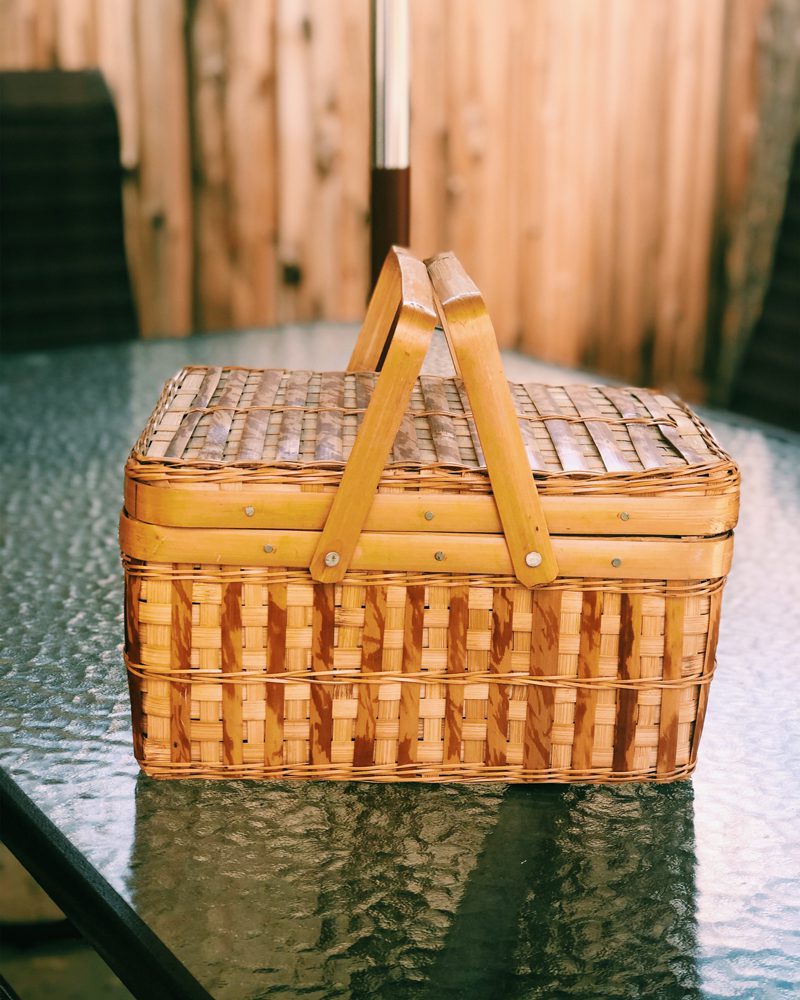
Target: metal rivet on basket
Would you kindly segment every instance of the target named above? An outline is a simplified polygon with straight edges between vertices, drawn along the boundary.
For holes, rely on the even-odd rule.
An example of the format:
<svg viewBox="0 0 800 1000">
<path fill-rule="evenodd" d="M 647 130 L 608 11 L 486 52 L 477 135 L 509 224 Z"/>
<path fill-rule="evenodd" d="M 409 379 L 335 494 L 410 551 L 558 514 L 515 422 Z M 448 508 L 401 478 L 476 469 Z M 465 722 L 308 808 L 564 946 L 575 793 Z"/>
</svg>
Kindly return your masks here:
<svg viewBox="0 0 800 1000">
<path fill-rule="evenodd" d="M 264 552 L 269 554 L 275 552 L 274 547 L 270 544 L 266 544 L 262 547 Z"/>
<path fill-rule="evenodd" d="M 622 562 L 622 560 L 618 557 L 611 560 L 611 565 L 616 568 L 620 567 Z"/>
<path fill-rule="evenodd" d="M 623 521 L 627 521 L 630 519 L 630 515 L 627 511 L 623 511 L 619 513 L 619 519 Z"/>
<path fill-rule="evenodd" d="M 246 506 L 244 509 L 246 516 L 250 517 L 254 516 L 255 512 L 254 506 Z"/>
<path fill-rule="evenodd" d="M 429 521 L 433 520 L 435 514 L 431 511 L 425 511 L 424 516 L 425 520 Z"/>
<path fill-rule="evenodd" d="M 435 553 L 434 558 L 438 561 L 445 561 L 446 557 L 445 553 L 440 550 Z"/>
<path fill-rule="evenodd" d="M 543 561 L 541 554 L 535 551 L 532 551 L 526 554 L 525 561 L 527 566 L 533 568 L 538 567 Z"/>
<path fill-rule="evenodd" d="M 334 551 L 329 551 L 325 556 L 324 563 L 329 567 L 333 567 L 337 566 L 340 561 L 340 556 L 338 552 Z"/>
</svg>

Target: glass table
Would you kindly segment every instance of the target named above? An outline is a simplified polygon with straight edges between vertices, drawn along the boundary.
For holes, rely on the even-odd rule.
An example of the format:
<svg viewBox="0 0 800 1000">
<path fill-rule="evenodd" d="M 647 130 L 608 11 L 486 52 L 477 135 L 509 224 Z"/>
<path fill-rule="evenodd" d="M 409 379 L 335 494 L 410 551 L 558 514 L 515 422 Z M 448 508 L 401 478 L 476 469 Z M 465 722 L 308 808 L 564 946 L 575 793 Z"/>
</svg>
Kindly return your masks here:
<svg viewBox="0 0 800 1000">
<path fill-rule="evenodd" d="M 743 503 L 734 564 L 724 602 L 719 661 L 694 781 L 665 786 L 522 787 L 153 781 L 141 775 L 132 756 L 126 680 L 122 660 L 122 579 L 116 537 L 124 461 L 166 379 L 185 362 L 324 369 L 342 368 L 354 338 L 352 326 L 313 325 L 257 332 L 23 354 L 3 359 L 3 492 L 6 526 L 3 545 L 0 757 L 11 825 L 28 831 L 18 849 L 43 852 L 43 879 L 132 990 L 141 996 L 288 997 L 790 997 L 800 990 L 800 821 L 796 754 L 800 743 L 797 640 L 800 629 L 800 437 L 708 410 L 703 417 L 743 469 Z M 509 378 L 555 382 L 593 380 L 508 353 L 505 359 Z M 444 363 L 441 343 L 426 364 L 436 372 Z"/>
</svg>

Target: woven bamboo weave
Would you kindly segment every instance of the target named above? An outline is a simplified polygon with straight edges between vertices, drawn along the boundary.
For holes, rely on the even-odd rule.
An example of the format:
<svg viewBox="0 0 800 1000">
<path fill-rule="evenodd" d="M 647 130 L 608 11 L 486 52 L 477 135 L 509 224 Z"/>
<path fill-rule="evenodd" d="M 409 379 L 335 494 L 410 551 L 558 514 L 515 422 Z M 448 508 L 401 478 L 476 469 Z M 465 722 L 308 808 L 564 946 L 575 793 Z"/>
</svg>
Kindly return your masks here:
<svg viewBox="0 0 800 1000">
<path fill-rule="evenodd" d="M 128 462 L 121 533 L 126 580 L 126 649 L 136 757 L 150 776 L 525 782 L 671 780 L 688 776 L 695 766 L 714 666 L 721 597 L 738 506 L 738 469 L 692 412 L 665 395 L 643 389 L 576 386 L 508 385 L 533 488 L 535 484 L 560 570 L 556 579 L 536 587 L 522 585 L 504 530 L 471 401 L 461 377 L 417 376 L 376 487 L 351 563 L 336 582 L 321 582 L 312 563 L 379 378 L 375 371 L 316 372 L 189 367 L 169 381 Z"/>
</svg>

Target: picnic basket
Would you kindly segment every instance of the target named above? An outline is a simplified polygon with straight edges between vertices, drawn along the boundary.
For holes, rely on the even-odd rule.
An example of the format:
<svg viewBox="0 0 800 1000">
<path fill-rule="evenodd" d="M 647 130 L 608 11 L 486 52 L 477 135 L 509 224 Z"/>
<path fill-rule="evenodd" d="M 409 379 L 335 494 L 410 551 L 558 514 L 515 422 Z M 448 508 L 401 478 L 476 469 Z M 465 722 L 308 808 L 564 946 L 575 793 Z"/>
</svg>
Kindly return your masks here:
<svg viewBox="0 0 800 1000">
<path fill-rule="evenodd" d="M 491 322 L 480 294 L 451 253 L 422 262 L 395 247 L 386 259 L 346 373 L 187 367 L 168 382 L 127 463 L 120 536 L 125 574 L 125 646 L 136 758 L 150 776 L 533 782 L 668 780 L 686 777 L 694 770 L 714 669 L 722 590 L 730 564 L 739 493 L 739 470 L 695 415 L 679 402 L 651 390 L 597 386 L 510 385 L 505 378 Z M 455 377 L 419 375 L 438 315 L 453 358 Z"/>
</svg>

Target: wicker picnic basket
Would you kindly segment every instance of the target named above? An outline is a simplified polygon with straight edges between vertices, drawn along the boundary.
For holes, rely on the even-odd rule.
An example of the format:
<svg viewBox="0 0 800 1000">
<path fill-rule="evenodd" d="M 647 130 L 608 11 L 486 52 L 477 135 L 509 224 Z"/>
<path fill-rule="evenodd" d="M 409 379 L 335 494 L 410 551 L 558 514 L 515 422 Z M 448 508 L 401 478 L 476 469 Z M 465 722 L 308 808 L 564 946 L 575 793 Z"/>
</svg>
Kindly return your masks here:
<svg viewBox="0 0 800 1000">
<path fill-rule="evenodd" d="M 730 564 L 739 489 L 739 471 L 694 414 L 679 402 L 644 389 L 506 383 L 491 323 L 479 293 L 451 253 L 422 263 L 397 248 L 387 258 L 346 373 L 189 367 L 170 380 L 127 463 L 121 537 L 126 583 L 126 650 L 136 758 L 151 776 L 530 782 L 674 780 L 694 769 L 714 666 L 722 589 Z M 419 376 L 439 313 L 453 358 L 456 377 Z"/>
</svg>

